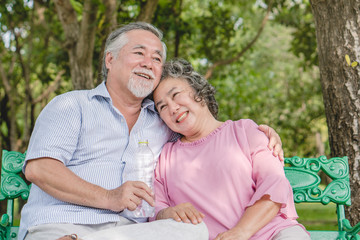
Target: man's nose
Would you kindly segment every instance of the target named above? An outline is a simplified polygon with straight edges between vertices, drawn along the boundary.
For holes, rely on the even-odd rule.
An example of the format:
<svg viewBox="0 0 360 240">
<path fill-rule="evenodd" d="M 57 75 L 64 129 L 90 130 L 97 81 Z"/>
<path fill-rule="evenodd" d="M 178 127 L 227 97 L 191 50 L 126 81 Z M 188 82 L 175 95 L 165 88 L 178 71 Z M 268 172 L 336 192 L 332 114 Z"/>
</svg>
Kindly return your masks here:
<svg viewBox="0 0 360 240">
<path fill-rule="evenodd" d="M 141 66 L 146 68 L 148 69 L 152 69 L 153 65 L 153 64 L 151 56 L 144 56 L 144 57 L 141 62 Z"/>
</svg>

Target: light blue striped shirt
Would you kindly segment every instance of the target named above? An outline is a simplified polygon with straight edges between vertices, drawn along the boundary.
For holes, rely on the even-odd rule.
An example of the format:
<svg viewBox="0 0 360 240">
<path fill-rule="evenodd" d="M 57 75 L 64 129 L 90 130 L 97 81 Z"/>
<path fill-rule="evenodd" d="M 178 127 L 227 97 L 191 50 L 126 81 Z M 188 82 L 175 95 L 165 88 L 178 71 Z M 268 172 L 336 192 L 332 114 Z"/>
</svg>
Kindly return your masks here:
<svg viewBox="0 0 360 240">
<path fill-rule="evenodd" d="M 146 98 L 143 102 L 140 114 L 136 123 L 130 133 L 124 116 L 113 106 L 111 98 L 103 81 L 97 88 L 90 90 L 73 91 L 57 96 L 43 109 L 36 122 L 27 151 L 26 161 L 37 158 L 48 157 L 60 160 L 72 171 L 81 178 L 89 182 L 100 186 L 106 189 L 113 189 L 118 187 L 128 179 L 132 178 L 134 167 L 133 157 L 139 140 L 148 140 L 151 149 L 157 159 L 164 144 L 174 135 L 161 120 L 155 111 L 153 101 Z M 23 239 L 29 227 L 41 224 L 54 223 L 96 224 L 119 221 L 120 215 L 135 221 L 144 222 L 146 218 L 135 218 L 123 212 L 118 213 L 108 210 L 91 208 L 72 204 L 58 200 L 49 195 L 33 184 L 28 201 L 22 209 L 19 239 Z"/>
</svg>

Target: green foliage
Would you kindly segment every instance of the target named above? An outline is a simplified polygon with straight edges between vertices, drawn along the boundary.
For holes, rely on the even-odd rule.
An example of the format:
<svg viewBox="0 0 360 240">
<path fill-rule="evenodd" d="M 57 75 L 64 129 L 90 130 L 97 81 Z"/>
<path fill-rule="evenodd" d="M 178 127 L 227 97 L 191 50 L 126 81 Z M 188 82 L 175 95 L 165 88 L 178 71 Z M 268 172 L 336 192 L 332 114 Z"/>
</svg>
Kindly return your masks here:
<svg viewBox="0 0 360 240">
<path fill-rule="evenodd" d="M 275 20 L 282 24 L 293 28 L 291 46 L 290 50 L 298 57 L 302 58 L 301 66 L 304 68 L 307 68 L 318 64 L 318 56 L 316 50 L 317 45 L 316 40 L 315 29 L 315 25 L 310 4 L 309 0 L 303 0 L 293 1 L 285 0 L 276 1 L 277 3 L 275 6 L 278 14 L 274 14 Z"/>
<path fill-rule="evenodd" d="M 1 111 L 0 118 L 2 123 L 6 123 L 6 127 L 2 124 L 0 129 L 1 145 L 3 148 L 10 149 L 10 128 L 15 129 L 15 135 L 19 140 L 23 140 L 18 147 L 23 148 L 27 147 L 28 135 L 34 124 L 34 119 L 39 113 L 42 108 L 33 108 L 31 101 L 40 96 L 49 85 L 54 81 L 54 77 L 51 71 L 59 71 L 66 68 L 68 60 L 66 53 L 58 40 L 62 38 L 62 33 L 59 31 L 60 25 L 56 17 L 54 5 L 49 2 L 43 2 L 43 6 L 36 5 L 31 1 L 15 1 L 7 0 L 4 5 L 7 7 L 0 9 L 1 18 L 0 19 L 0 35 L 2 40 L 0 43 L 0 56 L 4 73 L 0 79 L 0 88 L 1 86 L 0 98 L 1 104 L 6 111 Z M 9 85 L 11 94 L 14 99 L 14 106 L 9 106 L 8 97 L 4 87 L 5 81 Z M 16 125 L 10 126 L 11 118 L 16 118 Z M 44 99 L 46 103 L 49 99 Z M 37 86 L 41 89 L 36 90 Z"/>
<path fill-rule="evenodd" d="M 265 123 L 277 130 L 282 138 L 286 155 L 318 156 L 315 138 L 316 133 L 320 133 L 325 143 L 327 138 L 327 132 L 317 67 L 313 67 L 317 61 L 314 25 L 308 0 L 299 1 L 279 0 L 273 7 L 273 11 L 262 35 L 251 49 L 235 62 L 215 68 L 213 75 L 209 80 L 217 89 L 217 98 L 220 105 L 220 120 L 230 119 L 251 118 L 260 124 Z M 1 60 L 11 82 L 12 90 L 17 97 L 17 137 L 25 139 L 24 148 L 27 144 L 22 131 L 26 128 L 26 124 L 32 121 L 29 112 L 33 110 L 35 119 L 44 106 L 53 96 L 71 90 L 71 86 L 68 56 L 63 46 L 64 34 L 53 1 L 21 1 L 5 0 L 4 8 L 0 8 L 0 32 L 2 39 L 0 46 Z M 190 60 L 198 71 L 204 74 L 210 66 L 218 61 L 234 57 L 256 36 L 265 14 L 267 5 L 261 1 L 253 0 L 223 0 L 219 1 L 207 0 L 196 1 L 184 0 L 160 0 L 152 22 L 163 31 L 168 48 L 168 58 L 181 57 Z M 41 95 L 54 80 L 59 70 L 66 70 L 62 77 L 60 87 L 40 103 L 30 106 L 27 99 L 24 69 L 19 60 L 20 56 L 28 69 L 32 99 Z M 103 31 L 107 25 L 105 18 L 106 6 L 99 2 L 97 17 L 94 21 L 97 25 L 97 30 L 93 61 L 94 72 L 97 72 L 102 44 L 105 39 Z M 125 0 L 120 2 L 117 14 L 118 25 L 134 21 L 146 1 Z M 2 110 L 0 130 L 3 146 L 9 146 L 9 114 Z M 3 81 L 0 81 L 0 102 L 2 109 L 9 109 L 8 99 L 3 87 Z M 70 0 L 80 21 L 83 9 L 84 0 Z"/>
<path fill-rule="evenodd" d="M 287 51 L 291 41 L 290 29 L 274 23 L 266 29 L 253 51 L 245 56 L 243 62 L 223 67 L 210 81 L 218 90 L 217 97 L 220 107 L 220 119 L 226 119 L 251 118 L 259 124 L 268 124 L 277 130 L 282 138 L 286 156 L 295 155 L 314 156 L 318 155 L 315 139 L 316 132 L 326 135 L 326 126 L 323 107 L 320 82 L 317 76 L 318 70 L 314 68 L 305 73 L 299 66 L 301 60 Z"/>
</svg>

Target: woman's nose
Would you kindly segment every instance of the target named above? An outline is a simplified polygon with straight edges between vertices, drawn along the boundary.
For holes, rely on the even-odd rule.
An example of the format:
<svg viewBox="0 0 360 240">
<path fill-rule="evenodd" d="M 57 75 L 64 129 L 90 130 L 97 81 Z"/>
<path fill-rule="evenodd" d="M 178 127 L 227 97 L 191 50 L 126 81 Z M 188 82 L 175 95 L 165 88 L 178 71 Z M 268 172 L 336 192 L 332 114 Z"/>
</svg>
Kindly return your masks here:
<svg viewBox="0 0 360 240">
<path fill-rule="evenodd" d="M 170 111 L 172 115 L 176 113 L 177 113 L 178 109 L 179 109 L 179 105 L 177 103 L 173 102 L 169 103 L 169 105 Z"/>
</svg>

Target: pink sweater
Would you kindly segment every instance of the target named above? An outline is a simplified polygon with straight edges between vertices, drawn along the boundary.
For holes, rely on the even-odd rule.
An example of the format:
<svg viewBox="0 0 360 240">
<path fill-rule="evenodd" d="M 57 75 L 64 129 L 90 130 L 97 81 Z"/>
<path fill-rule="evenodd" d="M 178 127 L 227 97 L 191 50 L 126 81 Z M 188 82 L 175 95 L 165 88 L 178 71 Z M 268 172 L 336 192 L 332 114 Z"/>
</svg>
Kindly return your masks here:
<svg viewBox="0 0 360 240">
<path fill-rule="evenodd" d="M 156 198 L 156 214 L 162 209 L 170 206 L 174 206 L 181 203 L 190 202 L 200 211 L 205 214 L 204 221 L 209 229 L 210 239 L 214 239 L 219 234 L 232 228 L 237 224 L 247 207 L 251 206 L 265 194 L 269 195 L 272 201 L 282 204 L 281 210 L 273 220 L 255 234 L 251 239 L 269 239 L 285 228 L 296 225 L 302 226 L 294 219 L 298 217 L 294 206 L 292 190 L 290 184 L 285 176 L 282 164 L 267 148 L 268 139 L 262 132 L 257 129 L 257 125 L 251 120 L 241 120 L 234 122 L 229 120 L 206 137 L 197 141 L 189 143 L 184 143 L 179 140 L 173 143 L 167 143 L 162 150 L 156 170 L 155 190 Z"/>
</svg>

